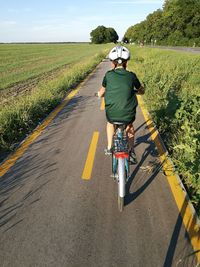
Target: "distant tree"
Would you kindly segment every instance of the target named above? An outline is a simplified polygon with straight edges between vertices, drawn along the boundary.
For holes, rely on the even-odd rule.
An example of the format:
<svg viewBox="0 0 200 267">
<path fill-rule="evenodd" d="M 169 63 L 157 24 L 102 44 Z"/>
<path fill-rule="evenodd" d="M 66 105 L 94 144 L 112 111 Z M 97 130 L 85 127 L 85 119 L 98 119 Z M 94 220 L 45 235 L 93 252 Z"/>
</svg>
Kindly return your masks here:
<svg viewBox="0 0 200 267">
<path fill-rule="evenodd" d="M 122 40 L 123 43 L 129 43 L 129 39 L 126 37 L 125 36 Z"/>
<path fill-rule="evenodd" d="M 119 37 L 116 31 L 112 28 L 106 28 L 106 42 L 108 43 L 110 42 L 117 43 L 117 41 L 119 38 Z"/>
<path fill-rule="evenodd" d="M 96 29 L 92 30 L 92 32 L 90 34 L 92 43 L 99 44 L 101 44 L 105 42 L 106 38 L 106 27 L 102 26 L 98 26 Z"/>
<path fill-rule="evenodd" d="M 91 42 L 97 44 L 108 43 L 112 42 L 116 43 L 119 37 L 118 36 L 116 31 L 112 28 L 106 28 L 106 27 L 102 25 L 103 26 L 99 26 L 90 33 L 91 38 Z"/>
</svg>

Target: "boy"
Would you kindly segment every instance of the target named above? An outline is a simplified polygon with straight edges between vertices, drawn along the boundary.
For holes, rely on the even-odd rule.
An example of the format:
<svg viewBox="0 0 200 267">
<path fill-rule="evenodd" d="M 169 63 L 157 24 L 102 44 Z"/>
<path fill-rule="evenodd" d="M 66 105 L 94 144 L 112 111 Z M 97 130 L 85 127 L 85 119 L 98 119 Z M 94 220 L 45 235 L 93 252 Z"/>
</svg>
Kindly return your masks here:
<svg viewBox="0 0 200 267">
<path fill-rule="evenodd" d="M 113 122 L 123 122 L 127 124 L 126 131 L 128 135 L 130 151 L 130 160 L 132 163 L 136 163 L 136 158 L 134 150 L 134 132 L 133 123 L 135 119 L 137 103 L 136 93 L 139 94 L 144 94 L 144 88 L 141 84 L 136 75 L 132 72 L 126 70 L 127 62 L 130 58 L 130 54 L 129 50 L 125 47 L 121 46 L 116 46 L 111 50 L 109 54 L 109 58 L 112 64 L 112 70 L 108 71 L 105 75 L 102 84 L 102 86 L 98 92 L 98 96 L 101 97 L 105 96 L 105 106 L 107 122 L 107 140 L 108 142 L 107 149 L 105 149 L 105 155 L 112 155 L 112 140 L 114 132 L 114 127 Z"/>
</svg>

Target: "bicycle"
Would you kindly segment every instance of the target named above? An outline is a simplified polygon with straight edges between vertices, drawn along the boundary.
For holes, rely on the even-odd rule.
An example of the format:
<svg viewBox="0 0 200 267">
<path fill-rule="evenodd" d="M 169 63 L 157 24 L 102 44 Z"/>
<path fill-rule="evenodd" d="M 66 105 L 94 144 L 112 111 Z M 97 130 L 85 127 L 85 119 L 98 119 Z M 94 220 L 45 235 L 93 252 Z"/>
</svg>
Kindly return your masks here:
<svg viewBox="0 0 200 267">
<path fill-rule="evenodd" d="M 113 122 L 115 129 L 113 138 L 112 159 L 112 177 L 117 180 L 118 184 L 118 207 L 120 212 L 122 212 L 124 208 L 124 199 L 126 192 L 126 183 L 129 177 L 130 170 L 129 163 L 129 152 L 128 137 L 126 131 L 127 124 L 122 122 Z M 97 97 L 99 97 L 97 93 L 93 94 Z"/>
<path fill-rule="evenodd" d="M 126 131 L 126 124 L 121 122 L 113 122 L 115 128 L 115 132 L 113 138 L 112 160 L 112 173 L 113 177 L 117 179 L 118 185 L 118 207 L 120 212 L 122 212 L 124 208 L 124 199 L 126 192 L 126 183 L 129 177 L 130 168 L 129 165 L 129 154 L 128 137 Z"/>
</svg>

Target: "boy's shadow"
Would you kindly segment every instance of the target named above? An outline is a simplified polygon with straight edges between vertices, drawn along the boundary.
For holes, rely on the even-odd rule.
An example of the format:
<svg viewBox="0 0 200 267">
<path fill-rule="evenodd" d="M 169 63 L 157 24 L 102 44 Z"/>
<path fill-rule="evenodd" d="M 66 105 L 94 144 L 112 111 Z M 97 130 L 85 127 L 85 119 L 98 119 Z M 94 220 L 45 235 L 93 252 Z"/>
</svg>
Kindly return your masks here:
<svg viewBox="0 0 200 267">
<path fill-rule="evenodd" d="M 130 176 L 128 181 L 126 185 L 126 189 L 125 204 L 126 205 L 130 204 L 133 201 L 147 188 L 156 177 L 158 173 L 159 173 L 162 166 L 163 165 L 159 162 L 158 162 L 157 158 L 158 154 L 156 150 L 155 145 L 151 139 L 150 141 L 151 134 L 153 133 L 146 133 L 148 134 L 138 137 L 135 146 L 136 147 L 141 144 L 148 144 L 142 155 L 140 162 L 139 162 Z M 153 157 L 157 159 L 153 160 L 148 162 L 152 165 L 150 167 L 151 176 L 148 171 L 147 173 L 146 171 L 147 176 L 150 176 L 141 187 L 134 192 L 130 192 L 130 189 L 135 176 L 136 176 L 140 169 L 150 154 L 152 158 Z"/>
</svg>

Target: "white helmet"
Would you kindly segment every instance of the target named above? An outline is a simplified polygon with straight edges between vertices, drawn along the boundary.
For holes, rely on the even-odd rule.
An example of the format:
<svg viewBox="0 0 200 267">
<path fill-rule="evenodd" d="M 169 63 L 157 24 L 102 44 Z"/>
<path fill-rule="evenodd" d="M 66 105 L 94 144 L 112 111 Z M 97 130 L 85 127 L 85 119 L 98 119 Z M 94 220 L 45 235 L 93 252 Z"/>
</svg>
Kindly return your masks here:
<svg viewBox="0 0 200 267">
<path fill-rule="evenodd" d="M 109 55 L 109 59 L 112 61 L 116 61 L 120 64 L 124 61 L 129 60 L 130 58 L 130 53 L 128 49 L 126 47 L 122 46 L 118 46 L 114 47 L 110 52 Z"/>
</svg>

